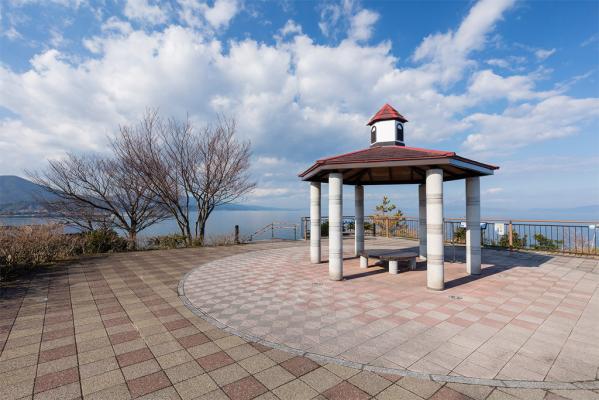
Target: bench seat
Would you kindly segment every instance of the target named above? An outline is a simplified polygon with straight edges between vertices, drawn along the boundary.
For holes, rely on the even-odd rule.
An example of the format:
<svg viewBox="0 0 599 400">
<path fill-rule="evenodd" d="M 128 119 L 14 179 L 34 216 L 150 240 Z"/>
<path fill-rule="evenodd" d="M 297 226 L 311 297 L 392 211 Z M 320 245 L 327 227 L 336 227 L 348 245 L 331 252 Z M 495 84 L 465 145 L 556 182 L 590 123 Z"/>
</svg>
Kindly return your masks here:
<svg viewBox="0 0 599 400">
<path fill-rule="evenodd" d="M 389 264 L 389 273 L 394 274 L 398 274 L 398 265 L 400 261 L 407 261 L 411 271 L 416 269 L 416 259 L 419 255 L 417 253 L 403 250 L 393 249 L 372 249 L 370 250 L 362 250 L 360 253 L 360 268 L 367 268 L 369 258 L 379 259 Z"/>
</svg>

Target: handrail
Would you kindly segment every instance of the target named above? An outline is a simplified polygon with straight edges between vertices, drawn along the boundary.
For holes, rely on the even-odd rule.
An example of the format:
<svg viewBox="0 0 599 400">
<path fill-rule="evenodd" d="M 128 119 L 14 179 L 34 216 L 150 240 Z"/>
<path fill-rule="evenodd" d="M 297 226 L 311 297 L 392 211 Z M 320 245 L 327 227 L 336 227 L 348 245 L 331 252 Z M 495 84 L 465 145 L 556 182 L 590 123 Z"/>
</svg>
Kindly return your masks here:
<svg viewBox="0 0 599 400">
<path fill-rule="evenodd" d="M 285 222 L 272 222 L 259 229 L 254 233 L 249 235 L 248 241 L 253 241 L 254 237 L 259 235 L 271 229 L 271 238 L 274 239 L 274 234 L 275 230 L 280 229 L 294 229 L 294 240 L 297 240 L 297 232 L 298 224 L 293 224 Z"/>
<path fill-rule="evenodd" d="M 584 221 L 580 220 L 512 219 L 481 217 L 480 221 L 485 224 L 484 229 L 481 225 L 481 242 L 484 246 L 514 249 L 528 249 L 569 254 L 599 256 L 599 223 L 592 220 Z M 417 239 L 420 233 L 419 220 L 413 217 L 400 217 L 376 215 L 366 216 L 364 221 L 368 223 L 367 232 L 374 236 L 399 237 Z M 452 243 L 466 243 L 466 218 L 444 218 L 444 241 Z M 302 235 L 304 239 L 308 239 L 310 230 L 309 217 L 302 217 Z M 353 227 L 351 223 L 355 217 L 344 217 L 344 230 L 352 231 Z M 328 217 L 324 216 L 320 221 L 326 222 Z M 326 235 L 326 227 L 323 231 L 322 235 Z"/>
<path fill-rule="evenodd" d="M 599 220 L 559 220 L 537 219 L 516 219 L 488 217 L 481 217 L 480 221 L 507 222 L 520 222 L 543 223 L 559 223 L 582 224 L 594 224 L 599 225 Z M 417 220 L 419 217 L 409 216 L 404 216 L 400 217 L 375 215 L 365 215 L 365 218 L 376 219 L 403 220 Z M 444 221 L 466 221 L 466 216 L 458 218 L 451 218 L 445 217 Z M 354 219 L 356 216 L 343 216 L 342 219 Z M 304 217 L 300 219 L 310 219 L 309 215 Z M 328 219 L 328 216 L 321 216 L 321 219 Z"/>
</svg>

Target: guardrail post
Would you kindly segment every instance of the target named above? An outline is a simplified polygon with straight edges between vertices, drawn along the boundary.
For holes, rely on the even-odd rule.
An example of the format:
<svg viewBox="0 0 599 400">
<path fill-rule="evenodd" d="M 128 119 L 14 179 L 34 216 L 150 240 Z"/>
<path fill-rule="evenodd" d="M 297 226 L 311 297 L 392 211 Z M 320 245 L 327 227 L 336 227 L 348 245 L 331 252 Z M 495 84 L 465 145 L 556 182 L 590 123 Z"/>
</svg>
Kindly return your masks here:
<svg viewBox="0 0 599 400">
<path fill-rule="evenodd" d="M 271 239 L 274 239 L 274 223 L 275 222 L 271 223 Z"/>
<path fill-rule="evenodd" d="M 304 240 L 307 240 L 308 236 L 308 232 L 307 227 L 308 229 L 308 224 L 307 219 L 304 219 L 303 222 L 304 222 L 304 226 L 303 230 L 304 234 L 303 233 Z"/>
<path fill-rule="evenodd" d="M 514 250 L 513 249 L 513 227 L 512 222 L 510 219 L 508 226 L 508 240 L 510 251 Z"/>
<path fill-rule="evenodd" d="M 235 244 L 239 244 L 240 243 L 239 236 L 239 225 L 235 225 L 234 230 L 234 240 Z"/>
</svg>

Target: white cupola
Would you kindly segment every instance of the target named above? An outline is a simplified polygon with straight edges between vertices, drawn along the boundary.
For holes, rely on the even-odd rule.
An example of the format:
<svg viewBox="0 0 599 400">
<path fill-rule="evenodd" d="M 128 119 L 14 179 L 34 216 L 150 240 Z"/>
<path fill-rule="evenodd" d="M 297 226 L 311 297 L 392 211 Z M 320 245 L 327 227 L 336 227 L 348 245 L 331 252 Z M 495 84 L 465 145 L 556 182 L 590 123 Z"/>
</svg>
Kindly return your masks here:
<svg viewBox="0 0 599 400">
<path fill-rule="evenodd" d="M 398 111 L 388 104 L 385 104 L 370 120 L 367 125 L 370 126 L 371 132 L 371 147 L 376 146 L 387 146 L 392 145 L 401 146 L 405 146 L 404 139 L 404 123 L 408 122 L 406 118 L 401 115 Z"/>
</svg>

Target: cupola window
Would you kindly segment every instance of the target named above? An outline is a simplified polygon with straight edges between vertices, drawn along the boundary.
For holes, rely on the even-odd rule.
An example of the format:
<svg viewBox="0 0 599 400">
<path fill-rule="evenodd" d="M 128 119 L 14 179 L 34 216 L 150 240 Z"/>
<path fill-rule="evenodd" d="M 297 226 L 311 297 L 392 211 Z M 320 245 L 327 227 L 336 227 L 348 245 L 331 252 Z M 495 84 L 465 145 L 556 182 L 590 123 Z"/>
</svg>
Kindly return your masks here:
<svg viewBox="0 0 599 400">
<path fill-rule="evenodd" d="M 376 130 L 376 126 L 372 126 L 371 129 L 371 144 L 375 143 L 377 140 Z"/>
</svg>

